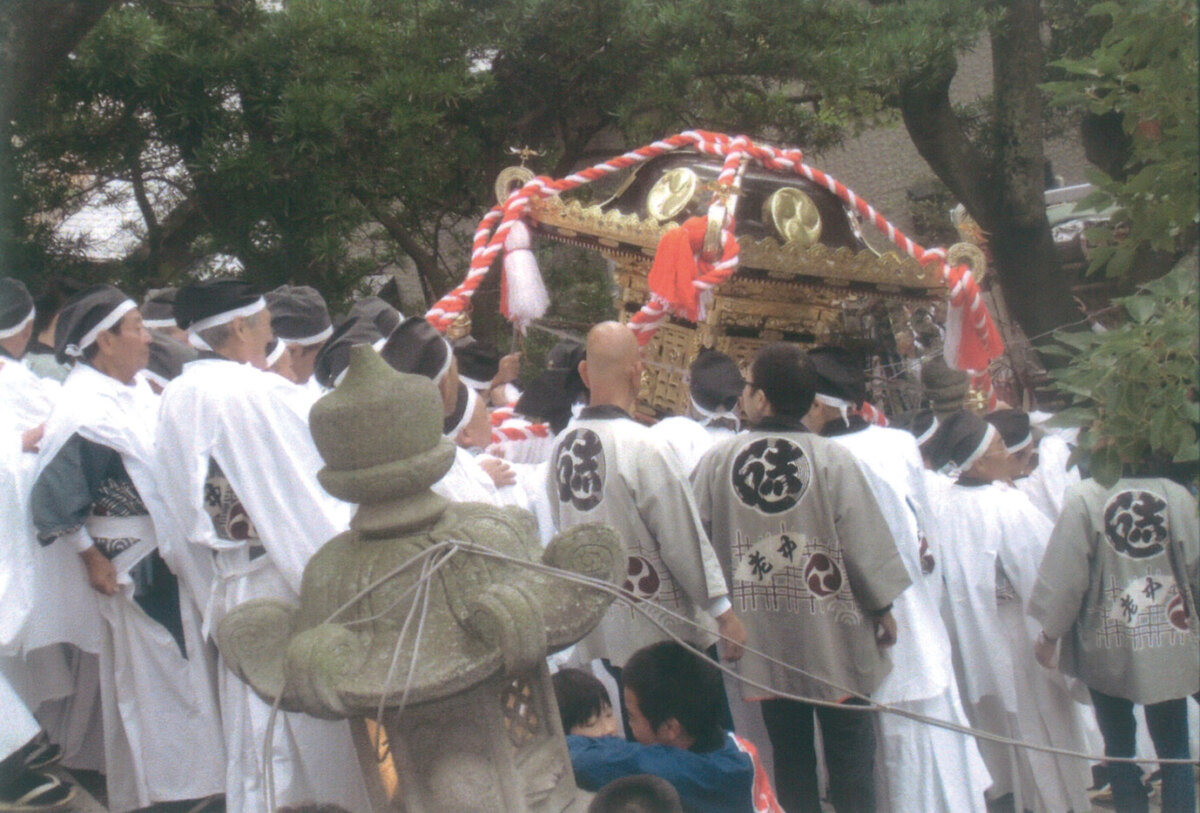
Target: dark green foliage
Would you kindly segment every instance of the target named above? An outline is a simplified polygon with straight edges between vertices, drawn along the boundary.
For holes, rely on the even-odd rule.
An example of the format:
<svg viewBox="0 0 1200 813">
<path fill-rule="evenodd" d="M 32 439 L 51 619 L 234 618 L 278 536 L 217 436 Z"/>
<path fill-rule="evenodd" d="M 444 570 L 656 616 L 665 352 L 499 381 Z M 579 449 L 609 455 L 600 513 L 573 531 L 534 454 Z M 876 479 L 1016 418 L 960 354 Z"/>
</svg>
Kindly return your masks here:
<svg viewBox="0 0 1200 813">
<path fill-rule="evenodd" d="M 1055 64 L 1071 78 L 1046 84 L 1058 105 L 1081 107 L 1096 115 L 1115 114 L 1130 146 L 1129 155 L 1116 178 L 1096 168 L 1089 178 L 1098 191 L 1079 203 L 1080 207 L 1104 208 L 1115 204 L 1118 208 L 1112 219 L 1113 228 L 1095 228 L 1087 236 L 1097 247 L 1092 250 L 1090 271 L 1102 269 L 1111 277 L 1129 277 L 1135 270 L 1135 262 L 1145 250 L 1174 253 L 1195 240 L 1195 225 L 1200 219 L 1200 110 L 1197 99 L 1197 13 L 1195 4 L 1186 0 L 1139 0 L 1127 3 L 1105 2 L 1092 7 L 1082 22 L 1104 21 L 1110 24 L 1094 50 L 1069 56 Z"/>
<path fill-rule="evenodd" d="M 1058 333 L 1055 338 L 1061 343 L 1056 352 L 1070 359 L 1070 365 L 1055 373 L 1056 385 L 1070 397 L 1073 405 L 1054 419 L 1058 425 L 1082 427 L 1076 456 L 1090 459 L 1091 473 L 1099 481 L 1109 485 L 1122 475 L 1122 470 L 1143 471 L 1155 464 L 1200 462 L 1197 430 L 1200 426 L 1200 399 L 1196 387 L 1200 359 L 1197 317 L 1198 292 L 1195 256 L 1162 278 L 1141 288 L 1137 294 L 1116 300 L 1129 318 L 1117 328 L 1106 332 Z"/>
</svg>

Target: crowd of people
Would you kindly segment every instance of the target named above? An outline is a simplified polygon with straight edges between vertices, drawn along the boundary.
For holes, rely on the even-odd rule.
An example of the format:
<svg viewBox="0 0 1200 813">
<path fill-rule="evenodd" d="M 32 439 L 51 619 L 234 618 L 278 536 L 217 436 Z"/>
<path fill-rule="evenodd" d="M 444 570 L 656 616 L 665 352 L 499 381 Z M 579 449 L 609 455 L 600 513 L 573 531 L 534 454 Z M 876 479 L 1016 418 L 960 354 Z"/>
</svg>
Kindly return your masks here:
<svg viewBox="0 0 1200 813">
<path fill-rule="evenodd" d="M 371 345 L 392 368 L 434 380 L 456 458 L 433 490 L 445 500 L 518 506 L 534 513 L 542 542 L 576 524 L 602 521 L 618 531 L 629 556 L 622 596 L 578 645 L 552 658 L 559 707 L 577 782 L 606 810 L 638 800 L 645 810 L 820 811 L 824 794 L 841 811 L 1087 811 L 1089 792 L 1108 782 L 1118 810 L 1146 810 L 1147 790 L 1135 758 L 1160 758 L 1162 809 L 1195 810 L 1188 696 L 1200 694 L 1200 538 L 1190 490 L 1147 468 L 1109 488 L 1082 476 L 1070 459 L 1069 434 L 1046 426 L 1047 415 L 1003 407 L 982 416 L 953 405 L 887 417 L 870 406 L 862 361 L 841 348 L 766 343 L 744 369 L 717 350 L 703 350 L 689 369 L 690 408 L 652 425 L 636 417 L 644 365 L 633 331 L 613 321 L 552 349 L 544 373 L 518 389 L 519 358 L 469 337 L 449 341 L 421 316 L 407 318 L 377 296 L 358 300 L 336 324 L 317 290 L 286 285 L 264 294 L 233 278 L 150 292 L 141 305 L 111 285 L 94 286 L 42 314 L 21 282 L 3 278 L 0 294 L 0 505 L 0 803 L 13 810 L 61 810 L 76 791 L 48 765 L 103 772 L 110 811 L 190 800 L 236 811 L 266 810 L 268 767 L 277 805 L 335 804 L 353 812 L 371 809 L 348 724 L 281 712 L 272 725 L 272 708 L 222 665 L 212 637 L 226 612 L 252 598 L 297 602 L 305 564 L 322 544 L 347 528 L 354 508 L 323 491 L 307 412 L 346 375 L 352 346 Z M 1108 755 L 1108 765 L 1063 752 Z"/>
</svg>

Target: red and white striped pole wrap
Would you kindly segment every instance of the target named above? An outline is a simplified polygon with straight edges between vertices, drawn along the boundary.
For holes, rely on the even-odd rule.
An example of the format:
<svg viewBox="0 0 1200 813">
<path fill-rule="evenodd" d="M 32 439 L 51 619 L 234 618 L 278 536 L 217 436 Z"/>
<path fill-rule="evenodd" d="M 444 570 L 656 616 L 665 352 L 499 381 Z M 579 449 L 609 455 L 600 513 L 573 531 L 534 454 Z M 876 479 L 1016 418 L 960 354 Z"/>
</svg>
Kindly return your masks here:
<svg viewBox="0 0 1200 813">
<path fill-rule="evenodd" d="M 864 200 L 832 177 L 804 163 L 802 151 L 758 144 L 745 137 L 695 130 L 678 133 L 557 180 L 538 175 L 487 213 L 476 231 L 470 265 L 464 281 L 434 304 L 425 317 L 443 333 L 453 320 L 468 309 L 471 297 L 501 251 L 511 222 L 525 216 L 531 201 L 560 194 L 661 155 L 685 147 L 727 159 L 717 182 L 732 185 L 739 163 L 748 159 L 770 170 L 799 175 L 826 188 L 884 233 L 896 246 L 923 265 L 935 263 L 950 293 L 950 307 L 965 310 L 964 326 L 975 335 L 961 337 L 973 347 L 969 358 L 963 357 L 959 347 L 947 345 L 947 359 L 951 365 L 971 372 L 975 385 L 986 390 L 991 404 L 996 400 L 985 363 L 1001 354 L 1004 347 L 968 266 L 948 267 L 942 249 L 927 249 L 912 241 Z M 722 230 L 720 258 L 711 264 L 700 256 L 697 263 L 700 273 L 693 284 L 705 292 L 727 280 L 737 268 L 738 248 L 731 217 Z M 639 343 L 645 345 L 669 314 L 665 304 L 652 298 L 631 320 L 630 327 L 638 333 Z"/>
</svg>

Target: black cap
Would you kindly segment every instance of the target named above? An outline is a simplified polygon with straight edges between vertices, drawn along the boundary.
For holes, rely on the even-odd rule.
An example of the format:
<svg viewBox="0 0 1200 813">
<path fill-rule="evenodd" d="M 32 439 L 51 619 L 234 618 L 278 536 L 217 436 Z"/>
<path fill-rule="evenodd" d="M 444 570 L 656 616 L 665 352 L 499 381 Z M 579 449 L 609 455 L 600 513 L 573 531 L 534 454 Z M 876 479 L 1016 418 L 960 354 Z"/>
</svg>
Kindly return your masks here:
<svg viewBox="0 0 1200 813">
<path fill-rule="evenodd" d="M 172 327 L 176 326 L 175 317 L 175 300 L 179 289 L 172 287 L 159 289 L 151 289 L 147 294 L 140 309 L 145 326 L 152 329 Z"/>
<path fill-rule="evenodd" d="M 482 342 L 468 336 L 455 341 L 453 345 L 454 354 L 457 359 L 460 379 L 469 386 L 477 390 L 488 389 L 492 381 L 498 373 L 501 356 L 497 348 L 488 342 Z"/>
<path fill-rule="evenodd" d="M 320 293 L 310 286 L 295 286 L 283 285 L 266 294 L 265 299 L 271 313 L 272 330 L 276 337 L 289 344 L 313 345 L 325 342 L 332 335 L 332 324 L 326 304 Z"/>
<path fill-rule="evenodd" d="M 356 317 L 350 317 L 342 322 L 320 349 L 314 361 L 314 375 L 319 383 L 326 388 L 333 388 L 341 375 L 348 366 L 351 347 L 363 344 L 374 344 L 383 338 L 373 322 L 362 320 Z"/>
<path fill-rule="evenodd" d="M 403 314 L 379 296 L 369 296 L 355 302 L 347 314 L 347 318 L 357 318 L 374 323 L 381 336 L 389 336 L 403 320 Z"/>
<path fill-rule="evenodd" d="M 70 298 L 60 311 L 55 332 L 55 357 L 58 362 L 64 364 L 81 357 L 86 349 L 93 344 L 100 332 L 112 328 L 130 311 L 136 309 L 136 304 L 115 286 L 102 284 L 84 290 Z"/>
<path fill-rule="evenodd" d="M 175 316 L 177 325 L 184 329 L 194 329 L 195 325 L 240 311 L 252 310 L 263 298 L 251 285 L 241 280 L 225 278 L 192 283 L 179 290 L 175 302 Z"/>
<path fill-rule="evenodd" d="M 386 362 L 399 372 L 422 375 L 437 382 L 441 380 L 450 366 L 453 356 L 449 343 L 425 317 L 410 317 L 401 323 L 389 336 L 380 353 Z"/>
<path fill-rule="evenodd" d="M 1000 433 L 1006 448 L 1011 454 L 1023 449 L 1032 442 L 1031 424 L 1029 415 L 1022 410 L 1009 408 L 994 411 L 986 416 L 986 420 L 994 426 Z"/>
<path fill-rule="evenodd" d="M 928 409 L 923 409 L 900 414 L 889 420 L 889 427 L 904 430 L 912 434 L 917 441 L 919 446 L 924 447 L 930 442 L 941 424 L 932 410 Z"/>
<path fill-rule="evenodd" d="M 0 339 L 5 339 L 22 331 L 27 322 L 32 320 L 34 315 L 34 302 L 25 285 L 16 279 L 8 278 L 0 278 Z"/>
<path fill-rule="evenodd" d="M 848 402 L 854 406 L 860 405 L 866 397 L 865 376 L 863 366 L 853 354 L 842 348 L 830 346 L 809 349 L 806 355 L 812 364 L 817 376 L 816 393 L 837 398 Z"/>
<path fill-rule="evenodd" d="M 198 350 L 162 334 L 151 333 L 150 354 L 145 373 L 161 387 L 179 375 L 184 364 L 198 358 Z"/>
<path fill-rule="evenodd" d="M 920 376 L 922 385 L 934 411 L 939 416 L 944 416 L 963 408 L 969 389 L 969 377 L 966 372 L 949 367 L 940 355 L 933 358 L 927 359 L 922 363 Z"/>
<path fill-rule="evenodd" d="M 546 370 L 526 386 L 513 411 L 528 418 L 547 421 L 556 434 L 571 420 L 573 404 L 588 392 L 578 371 L 579 363 L 585 359 L 585 346 L 577 341 L 569 340 L 557 343 L 546 356 Z"/>
<path fill-rule="evenodd" d="M 988 422 L 974 413 L 964 410 L 959 410 L 944 418 L 934 436 L 927 447 L 927 452 L 935 468 L 940 468 L 950 463 L 965 470 L 969 468 L 982 452 L 981 445 L 992 428 Z"/>
<path fill-rule="evenodd" d="M 699 353 L 689 369 L 690 391 L 692 398 L 701 408 L 711 411 L 727 411 L 735 407 L 742 393 L 745 382 L 735 361 L 726 354 L 711 348 L 704 348 Z"/>
</svg>

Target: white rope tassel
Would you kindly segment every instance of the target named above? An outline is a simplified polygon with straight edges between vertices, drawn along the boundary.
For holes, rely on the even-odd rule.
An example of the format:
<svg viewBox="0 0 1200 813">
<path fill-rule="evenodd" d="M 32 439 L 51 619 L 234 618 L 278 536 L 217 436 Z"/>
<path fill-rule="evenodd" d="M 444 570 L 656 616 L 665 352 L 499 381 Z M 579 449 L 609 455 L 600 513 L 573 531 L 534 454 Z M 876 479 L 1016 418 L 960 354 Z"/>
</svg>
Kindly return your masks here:
<svg viewBox="0 0 1200 813">
<path fill-rule="evenodd" d="M 505 239 L 504 280 L 508 318 L 523 330 L 532 321 L 544 315 L 549 305 L 549 297 L 532 251 L 529 230 L 521 220 L 514 220 Z"/>
</svg>

